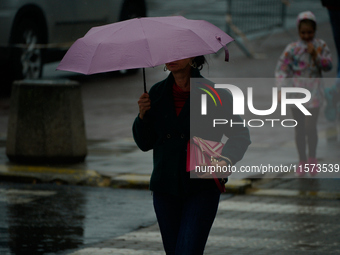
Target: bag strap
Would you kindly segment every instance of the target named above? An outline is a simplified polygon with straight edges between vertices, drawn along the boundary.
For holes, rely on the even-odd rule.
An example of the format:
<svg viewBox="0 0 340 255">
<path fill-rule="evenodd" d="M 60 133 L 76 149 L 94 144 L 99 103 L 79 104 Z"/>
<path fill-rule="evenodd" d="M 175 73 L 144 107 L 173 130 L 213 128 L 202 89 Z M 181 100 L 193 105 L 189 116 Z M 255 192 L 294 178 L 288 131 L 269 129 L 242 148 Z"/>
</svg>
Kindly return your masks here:
<svg viewBox="0 0 340 255">
<path fill-rule="evenodd" d="M 223 188 L 215 173 L 212 173 L 212 174 L 214 178 L 214 180 L 220 192 L 223 193 L 225 192 L 225 188 L 223 185 Z"/>
<path fill-rule="evenodd" d="M 213 152 L 217 155 L 222 158 L 225 158 L 232 166 L 232 163 L 230 159 L 221 155 L 213 150 L 210 145 L 205 142 L 204 139 L 195 136 L 192 138 L 196 138 L 198 144 L 203 154 L 204 152 L 204 150 L 202 146 L 202 143 L 207 146 L 208 149 Z M 225 192 L 225 187 L 221 185 L 221 184 L 215 173 L 212 173 L 215 182 L 220 192 L 223 193 Z M 204 161 L 204 156 L 203 159 Z"/>
<path fill-rule="evenodd" d="M 215 151 L 214 150 L 210 145 L 205 142 L 205 140 L 199 137 L 194 136 L 193 138 L 197 138 L 196 139 L 198 142 L 198 144 L 202 152 L 204 152 L 204 150 L 202 146 L 202 143 L 212 152 L 216 154 L 219 158 L 222 158 L 228 161 L 226 162 L 229 162 L 230 166 L 233 166 L 233 164 L 231 160 L 227 157 L 224 156 L 220 154 Z"/>
</svg>

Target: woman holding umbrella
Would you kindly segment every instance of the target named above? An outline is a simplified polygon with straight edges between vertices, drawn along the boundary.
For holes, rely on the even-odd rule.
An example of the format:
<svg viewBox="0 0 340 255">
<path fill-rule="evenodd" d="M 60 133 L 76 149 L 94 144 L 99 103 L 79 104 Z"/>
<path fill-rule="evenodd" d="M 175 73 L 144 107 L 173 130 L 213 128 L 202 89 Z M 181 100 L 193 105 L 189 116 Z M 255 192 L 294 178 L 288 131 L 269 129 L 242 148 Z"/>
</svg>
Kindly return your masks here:
<svg viewBox="0 0 340 255">
<path fill-rule="evenodd" d="M 188 142 L 193 134 L 208 140 L 218 141 L 222 138 L 223 134 L 229 138 L 223 149 L 222 154 L 230 160 L 219 160 L 217 164 L 222 167 L 234 164 L 242 158 L 250 143 L 249 132 L 247 128 L 241 125 L 217 127 L 213 132 L 205 132 L 210 128 L 207 123 L 211 124 L 210 116 L 204 116 L 204 121 L 198 125 L 201 129 L 190 128 L 190 107 L 193 107 L 190 97 L 195 95 L 200 96 L 197 89 L 190 85 L 190 78 L 203 78 L 199 72 L 205 62 L 205 56 L 199 56 L 166 63 L 164 69 L 170 71 L 169 76 L 164 80 L 157 83 L 151 88 L 149 93 L 142 94 L 138 102 L 139 108 L 139 113 L 133 124 L 133 132 L 134 138 L 139 148 L 144 151 L 153 150 L 153 171 L 150 182 L 150 189 L 153 193 L 154 207 L 161 233 L 164 247 L 166 254 L 175 254 L 196 255 L 203 254 L 207 239 L 216 214 L 221 193 L 213 179 L 200 178 L 196 179 L 190 178 L 190 174 L 186 170 Z M 232 96 L 224 90 L 218 90 L 223 103 L 222 111 L 226 119 L 231 119 L 235 122 L 242 122 L 240 117 L 232 114 Z M 200 113 L 200 106 L 198 106 L 196 111 Z"/>
<path fill-rule="evenodd" d="M 190 78 L 203 78 L 199 72 L 205 62 L 204 54 L 215 53 L 223 47 L 225 51 L 225 61 L 229 60 L 229 53 L 226 46 L 233 39 L 223 31 L 209 22 L 202 20 L 192 20 L 179 16 L 171 17 L 157 17 L 134 19 L 93 28 L 87 32 L 85 36 L 77 40 L 67 52 L 57 69 L 87 74 L 91 74 L 126 69 L 152 67 L 167 63 L 166 68 L 171 72 L 167 78 L 154 85 L 149 92 L 142 95 L 139 100 L 139 113 L 133 125 L 133 133 L 135 141 L 141 150 L 146 151 L 153 149 L 153 155 L 154 167 L 150 182 L 150 188 L 153 192 L 154 206 L 161 232 L 165 250 L 167 254 L 174 254 L 197 255 L 202 254 L 213 222 L 215 217 L 221 193 L 217 187 L 219 183 L 216 179 L 205 179 L 206 175 L 199 179 L 190 178 L 190 174 L 187 170 L 187 149 L 193 135 L 211 141 L 219 142 L 224 134 L 229 138 L 222 150 L 221 159 L 216 165 L 223 167 L 229 166 L 241 160 L 250 142 L 248 129 L 242 125 L 229 126 L 225 125 L 220 125 L 212 130 L 211 125 L 213 116 L 218 115 L 235 123 L 242 123 L 241 117 L 233 115 L 232 96 L 224 90 L 217 89 L 221 104 L 218 109 L 211 101 L 206 101 L 208 109 L 216 109 L 207 115 L 201 116 L 199 104 L 202 90 L 190 86 Z M 191 118 L 199 120 L 199 123 L 190 126 Z M 212 83 L 204 79 L 204 83 Z M 146 85 L 144 81 L 144 87 L 146 92 Z"/>
</svg>

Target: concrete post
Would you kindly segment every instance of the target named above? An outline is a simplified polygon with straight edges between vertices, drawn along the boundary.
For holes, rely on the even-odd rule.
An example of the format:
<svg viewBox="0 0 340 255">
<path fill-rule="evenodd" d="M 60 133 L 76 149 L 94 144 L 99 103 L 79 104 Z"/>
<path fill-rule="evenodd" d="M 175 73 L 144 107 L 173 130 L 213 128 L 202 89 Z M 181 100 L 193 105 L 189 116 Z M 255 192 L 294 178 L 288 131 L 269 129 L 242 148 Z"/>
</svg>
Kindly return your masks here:
<svg viewBox="0 0 340 255">
<path fill-rule="evenodd" d="M 6 153 L 10 161 L 21 163 L 40 164 L 56 164 L 75 163 L 84 161 L 87 151 L 85 129 L 80 85 L 76 82 L 67 80 L 24 80 L 14 82 L 12 89 L 8 127 Z"/>
</svg>

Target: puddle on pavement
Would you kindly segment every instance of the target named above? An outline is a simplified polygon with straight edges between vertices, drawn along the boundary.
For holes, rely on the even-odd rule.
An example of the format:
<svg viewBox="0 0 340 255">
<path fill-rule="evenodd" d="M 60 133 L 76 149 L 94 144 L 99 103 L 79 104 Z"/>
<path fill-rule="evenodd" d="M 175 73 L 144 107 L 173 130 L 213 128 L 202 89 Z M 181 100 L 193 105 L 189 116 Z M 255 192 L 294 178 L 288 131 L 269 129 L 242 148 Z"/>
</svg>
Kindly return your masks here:
<svg viewBox="0 0 340 255">
<path fill-rule="evenodd" d="M 7 231 L 4 227 L 1 230 L 3 238 L 0 245 L 0 253 L 3 254 L 1 250 L 9 250 L 13 254 L 55 254 L 64 250 L 74 249 L 83 244 L 84 226 L 84 218 L 85 220 L 84 209 L 85 199 L 83 194 L 74 190 L 73 194 L 53 195 L 43 197 L 38 195 L 27 194 L 23 193 L 18 195 L 6 195 L 7 201 L 6 215 L 5 215 L 7 226 Z"/>
<path fill-rule="evenodd" d="M 31 255 L 54 254 L 67 254 L 86 245 L 97 243 L 129 232 L 141 226 L 147 226 L 155 223 L 155 218 L 152 206 L 150 191 L 118 190 L 106 188 L 101 188 L 55 185 L 4 184 L 0 183 L 0 254 L 17 255 L 27 254 Z M 132 209 L 136 206 L 140 212 Z"/>
</svg>

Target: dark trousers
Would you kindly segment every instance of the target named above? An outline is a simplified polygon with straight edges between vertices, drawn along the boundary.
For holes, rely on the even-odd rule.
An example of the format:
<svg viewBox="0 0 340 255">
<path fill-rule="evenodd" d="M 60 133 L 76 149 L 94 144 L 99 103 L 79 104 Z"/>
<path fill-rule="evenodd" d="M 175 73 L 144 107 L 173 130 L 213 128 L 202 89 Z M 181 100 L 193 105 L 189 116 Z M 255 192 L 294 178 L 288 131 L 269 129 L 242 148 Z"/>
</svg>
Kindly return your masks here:
<svg viewBox="0 0 340 255">
<path fill-rule="evenodd" d="M 186 196 L 177 196 L 156 192 L 153 193 L 154 208 L 155 210 L 163 241 L 163 245 L 167 255 L 198 255 L 203 254 L 206 243 L 209 233 L 217 212 L 220 195 L 220 191 L 216 190 L 209 190 Z"/>
<path fill-rule="evenodd" d="M 316 152 L 318 139 L 317 128 L 317 123 L 319 111 L 319 108 L 309 108 L 308 110 L 313 115 L 309 116 L 305 116 L 298 108 L 292 108 L 293 117 L 298 123 L 295 129 L 295 141 L 299 156 L 299 161 L 307 161 L 308 157 L 316 158 Z M 306 147 L 308 147 L 308 155 L 306 152 Z"/>
</svg>

